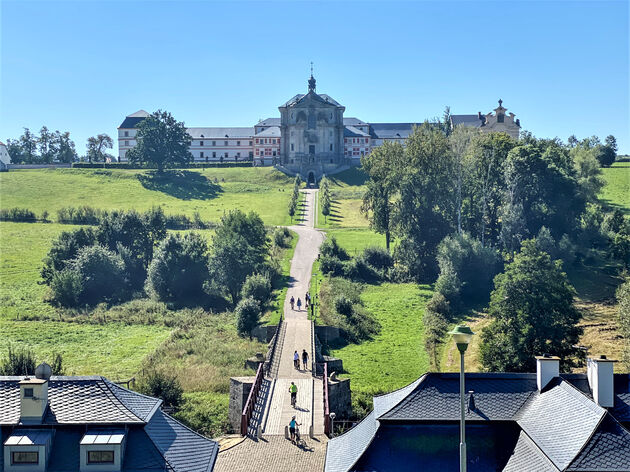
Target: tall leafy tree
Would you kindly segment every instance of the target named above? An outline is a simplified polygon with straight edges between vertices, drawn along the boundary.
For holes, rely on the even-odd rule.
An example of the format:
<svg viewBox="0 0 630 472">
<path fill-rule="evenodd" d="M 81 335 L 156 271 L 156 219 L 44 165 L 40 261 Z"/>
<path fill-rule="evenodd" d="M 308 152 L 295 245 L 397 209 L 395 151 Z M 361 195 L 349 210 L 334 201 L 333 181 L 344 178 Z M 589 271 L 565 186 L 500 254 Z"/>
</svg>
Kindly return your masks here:
<svg viewBox="0 0 630 472">
<path fill-rule="evenodd" d="M 57 153 L 56 159 L 60 162 L 65 163 L 71 163 L 77 160 L 77 155 L 75 147 L 75 144 L 71 138 L 69 132 L 60 133 L 60 132 L 56 130 L 54 139 L 56 144 L 55 145 Z"/>
<path fill-rule="evenodd" d="M 535 356 L 547 353 L 561 357 L 565 362 L 565 368 L 571 365 L 571 361 L 579 352 L 573 346 L 577 343 L 582 330 L 577 324 L 581 316 L 573 304 L 575 292 L 562 269 L 561 261 L 552 261 L 550 255 L 537 248 L 535 240 L 528 240 L 523 243 L 521 251 L 515 256 L 514 261 L 507 266 L 505 272 L 495 277 L 495 288 L 492 293 L 489 308 L 491 323 L 482 331 L 481 361 L 485 369 L 490 371 L 529 372 L 535 369 Z"/>
<path fill-rule="evenodd" d="M 187 132 L 183 122 L 178 122 L 169 112 L 158 110 L 149 116 L 138 125 L 137 140 L 137 145 L 127 153 L 127 158 L 132 162 L 155 165 L 159 173 L 163 172 L 164 168 L 187 164 L 192 161 L 193 157 L 189 150 L 191 138 Z"/>
<path fill-rule="evenodd" d="M 40 157 L 41 162 L 46 163 L 52 163 L 55 158 L 57 154 L 57 145 L 54 133 L 50 132 L 46 126 L 42 126 L 38 140 L 38 145 Z"/>
<path fill-rule="evenodd" d="M 580 192 L 587 201 L 592 202 L 597 202 L 599 192 L 603 186 L 604 182 L 601 176 L 602 172 L 597 157 L 597 148 L 589 148 L 582 145 L 579 145 L 571 149 L 571 155 L 576 175 L 580 188 Z"/>
<path fill-rule="evenodd" d="M 23 162 L 28 163 L 34 163 L 38 161 L 37 149 L 38 147 L 38 140 L 37 136 L 32 133 L 28 128 L 24 128 L 24 132 L 19 140 L 21 146 Z"/>
<path fill-rule="evenodd" d="M 105 162 L 110 156 L 105 150 L 113 148 L 113 140 L 108 134 L 98 134 L 97 136 L 89 137 L 87 141 L 87 156 L 89 162 Z"/>
<path fill-rule="evenodd" d="M 406 143 L 404 164 L 396 168 L 393 177 L 398 183 L 399 194 L 396 204 L 395 226 L 401 241 L 396 250 L 395 258 L 405 265 L 416 280 L 432 280 L 437 274 L 437 266 L 435 258 L 438 244 L 445 236 L 453 230 L 454 200 L 451 183 L 452 161 L 447 137 L 442 130 L 427 123 L 415 128 Z"/>
<path fill-rule="evenodd" d="M 394 210 L 394 199 L 397 192 L 396 182 L 394 178 L 395 168 L 402 163 L 404 156 L 404 147 L 399 143 L 386 141 L 383 145 L 376 148 L 369 154 L 361 158 L 362 167 L 369 177 L 366 183 L 367 189 L 363 197 L 361 211 L 368 216 L 371 228 L 378 233 L 385 235 L 387 251 L 390 249 L 393 221 L 392 214 Z"/>
</svg>

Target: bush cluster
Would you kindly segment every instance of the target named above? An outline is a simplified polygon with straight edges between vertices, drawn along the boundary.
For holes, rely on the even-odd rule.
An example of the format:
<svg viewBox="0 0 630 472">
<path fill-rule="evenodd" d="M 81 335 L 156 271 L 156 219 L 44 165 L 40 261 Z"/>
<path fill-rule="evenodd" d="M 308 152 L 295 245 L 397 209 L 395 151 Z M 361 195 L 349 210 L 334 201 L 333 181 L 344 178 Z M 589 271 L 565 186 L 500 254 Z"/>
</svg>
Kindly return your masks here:
<svg viewBox="0 0 630 472">
<path fill-rule="evenodd" d="M 183 390 L 179 381 L 176 376 L 158 371 L 153 371 L 140 380 L 138 390 L 142 393 L 146 395 L 162 399 L 164 404 L 176 408 L 182 403 L 183 394 Z"/>
<path fill-rule="evenodd" d="M 36 214 L 32 211 L 28 209 L 24 208 L 12 208 L 8 209 L 0 209 L 0 221 L 28 222 L 33 222 L 37 221 Z M 43 218 L 44 220 L 47 218 Z"/>
<path fill-rule="evenodd" d="M 390 279 L 394 264 L 393 258 L 386 249 L 377 247 L 368 247 L 361 253 L 352 259 L 344 248 L 339 246 L 335 238 L 332 237 L 325 240 L 320 249 L 320 268 L 323 274 L 338 277 L 345 277 L 354 281 L 372 283 Z"/>
<path fill-rule="evenodd" d="M 380 325 L 366 310 L 360 297 L 362 288 L 360 284 L 341 277 L 331 277 L 324 280 L 320 292 L 320 313 L 323 321 L 327 324 L 340 327 L 344 337 L 347 341 L 357 343 L 370 338 L 380 330 Z"/>
<path fill-rule="evenodd" d="M 0 375 L 15 376 L 34 375 L 37 363 L 35 356 L 32 351 L 27 348 L 15 348 L 9 344 L 6 357 L 0 359 Z M 55 353 L 50 364 L 53 375 L 64 375 L 63 362 L 63 358 L 61 354 Z"/>
</svg>

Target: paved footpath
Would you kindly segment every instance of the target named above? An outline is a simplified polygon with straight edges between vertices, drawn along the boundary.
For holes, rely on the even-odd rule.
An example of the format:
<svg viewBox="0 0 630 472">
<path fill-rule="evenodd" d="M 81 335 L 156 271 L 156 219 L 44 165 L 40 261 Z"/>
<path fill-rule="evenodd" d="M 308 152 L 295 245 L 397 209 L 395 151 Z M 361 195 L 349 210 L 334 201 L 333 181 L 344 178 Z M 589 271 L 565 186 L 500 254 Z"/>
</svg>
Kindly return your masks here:
<svg viewBox="0 0 630 472">
<path fill-rule="evenodd" d="M 304 304 L 304 296 L 309 289 L 312 266 L 325 235 L 314 228 L 316 190 L 302 190 L 305 195 L 304 211 L 301 223 L 288 227 L 299 236 L 291 264 L 290 281 L 284 306 L 285 320 L 285 334 L 277 374 L 270 378 L 266 395 L 259 399 L 262 413 L 260 420 L 263 437 L 259 439 L 247 438 L 237 445 L 219 453 L 215 468 L 217 472 L 271 471 L 275 472 L 314 471 L 323 471 L 327 438 L 323 433 L 323 388 L 321 379 L 313 378 L 311 370 L 311 360 L 315 359 L 312 350 L 312 324 L 304 305 L 300 311 L 291 309 L 290 298 L 301 299 Z M 306 444 L 298 447 L 283 437 L 285 429 L 294 414 L 301 425 L 300 431 Z M 308 369 L 298 370 L 293 367 L 293 355 L 296 350 L 300 355 L 304 349 L 309 353 Z M 296 409 L 290 403 L 289 385 L 293 381 L 298 387 Z M 315 438 L 308 437 L 311 424 Z"/>
</svg>

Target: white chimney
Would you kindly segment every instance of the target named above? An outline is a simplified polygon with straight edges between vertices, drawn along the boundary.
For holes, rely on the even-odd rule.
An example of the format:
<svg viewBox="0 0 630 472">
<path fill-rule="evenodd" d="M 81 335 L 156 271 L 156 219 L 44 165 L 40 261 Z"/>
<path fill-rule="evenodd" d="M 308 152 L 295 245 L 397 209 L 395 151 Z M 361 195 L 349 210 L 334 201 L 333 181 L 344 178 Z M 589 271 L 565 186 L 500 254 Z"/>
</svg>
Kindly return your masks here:
<svg viewBox="0 0 630 472">
<path fill-rule="evenodd" d="M 616 361 L 608 359 L 603 355 L 598 358 L 590 357 L 587 360 L 587 374 L 589 385 L 592 391 L 594 401 L 603 408 L 612 408 L 614 405 L 614 384 L 613 365 Z"/>
<path fill-rule="evenodd" d="M 29 423 L 34 424 L 41 423 L 48 404 L 48 381 L 51 377 L 52 371 L 51 367 L 46 363 L 42 363 L 36 368 L 35 377 L 26 377 L 19 382 L 20 388 L 20 402 L 21 408 L 20 421 L 27 424 Z"/>
<path fill-rule="evenodd" d="M 41 423 L 48 403 L 48 380 L 44 379 L 32 378 L 27 377 L 19 382 L 20 388 L 20 421 L 24 424 L 37 424 Z"/>
<path fill-rule="evenodd" d="M 546 354 L 542 356 L 536 356 L 537 374 L 537 383 L 538 391 L 540 392 L 548 385 L 550 381 L 559 376 L 559 366 L 560 358 Z"/>
</svg>

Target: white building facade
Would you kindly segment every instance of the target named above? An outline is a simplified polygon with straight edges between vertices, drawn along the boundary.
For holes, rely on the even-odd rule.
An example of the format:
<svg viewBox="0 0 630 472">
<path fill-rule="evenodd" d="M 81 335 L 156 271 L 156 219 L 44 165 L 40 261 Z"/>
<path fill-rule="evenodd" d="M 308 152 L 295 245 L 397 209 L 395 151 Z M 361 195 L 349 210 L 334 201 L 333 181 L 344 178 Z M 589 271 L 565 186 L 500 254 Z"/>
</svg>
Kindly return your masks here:
<svg viewBox="0 0 630 472">
<path fill-rule="evenodd" d="M 356 118 L 344 117 L 345 108 L 328 95 L 315 93 L 316 82 L 311 74 L 308 84 L 308 93 L 297 95 L 279 107 L 281 118 L 267 118 L 250 127 L 222 127 L 186 128 L 192 139 L 190 150 L 196 162 L 252 162 L 254 166 L 280 165 L 286 170 L 306 176 L 312 173 L 316 178 L 337 168 L 360 164 L 360 158 L 387 141 L 404 143 L 415 127 L 423 123 L 368 123 Z M 479 128 L 482 132 L 504 132 L 518 140 L 521 126 L 513 113 L 506 114 L 507 110 L 499 99 L 499 107 L 489 114 L 451 115 L 450 127 L 463 126 Z M 144 109 L 127 116 L 118 129 L 119 161 L 126 161 L 126 152 L 137 144 L 137 125 L 149 115 Z"/>
</svg>

